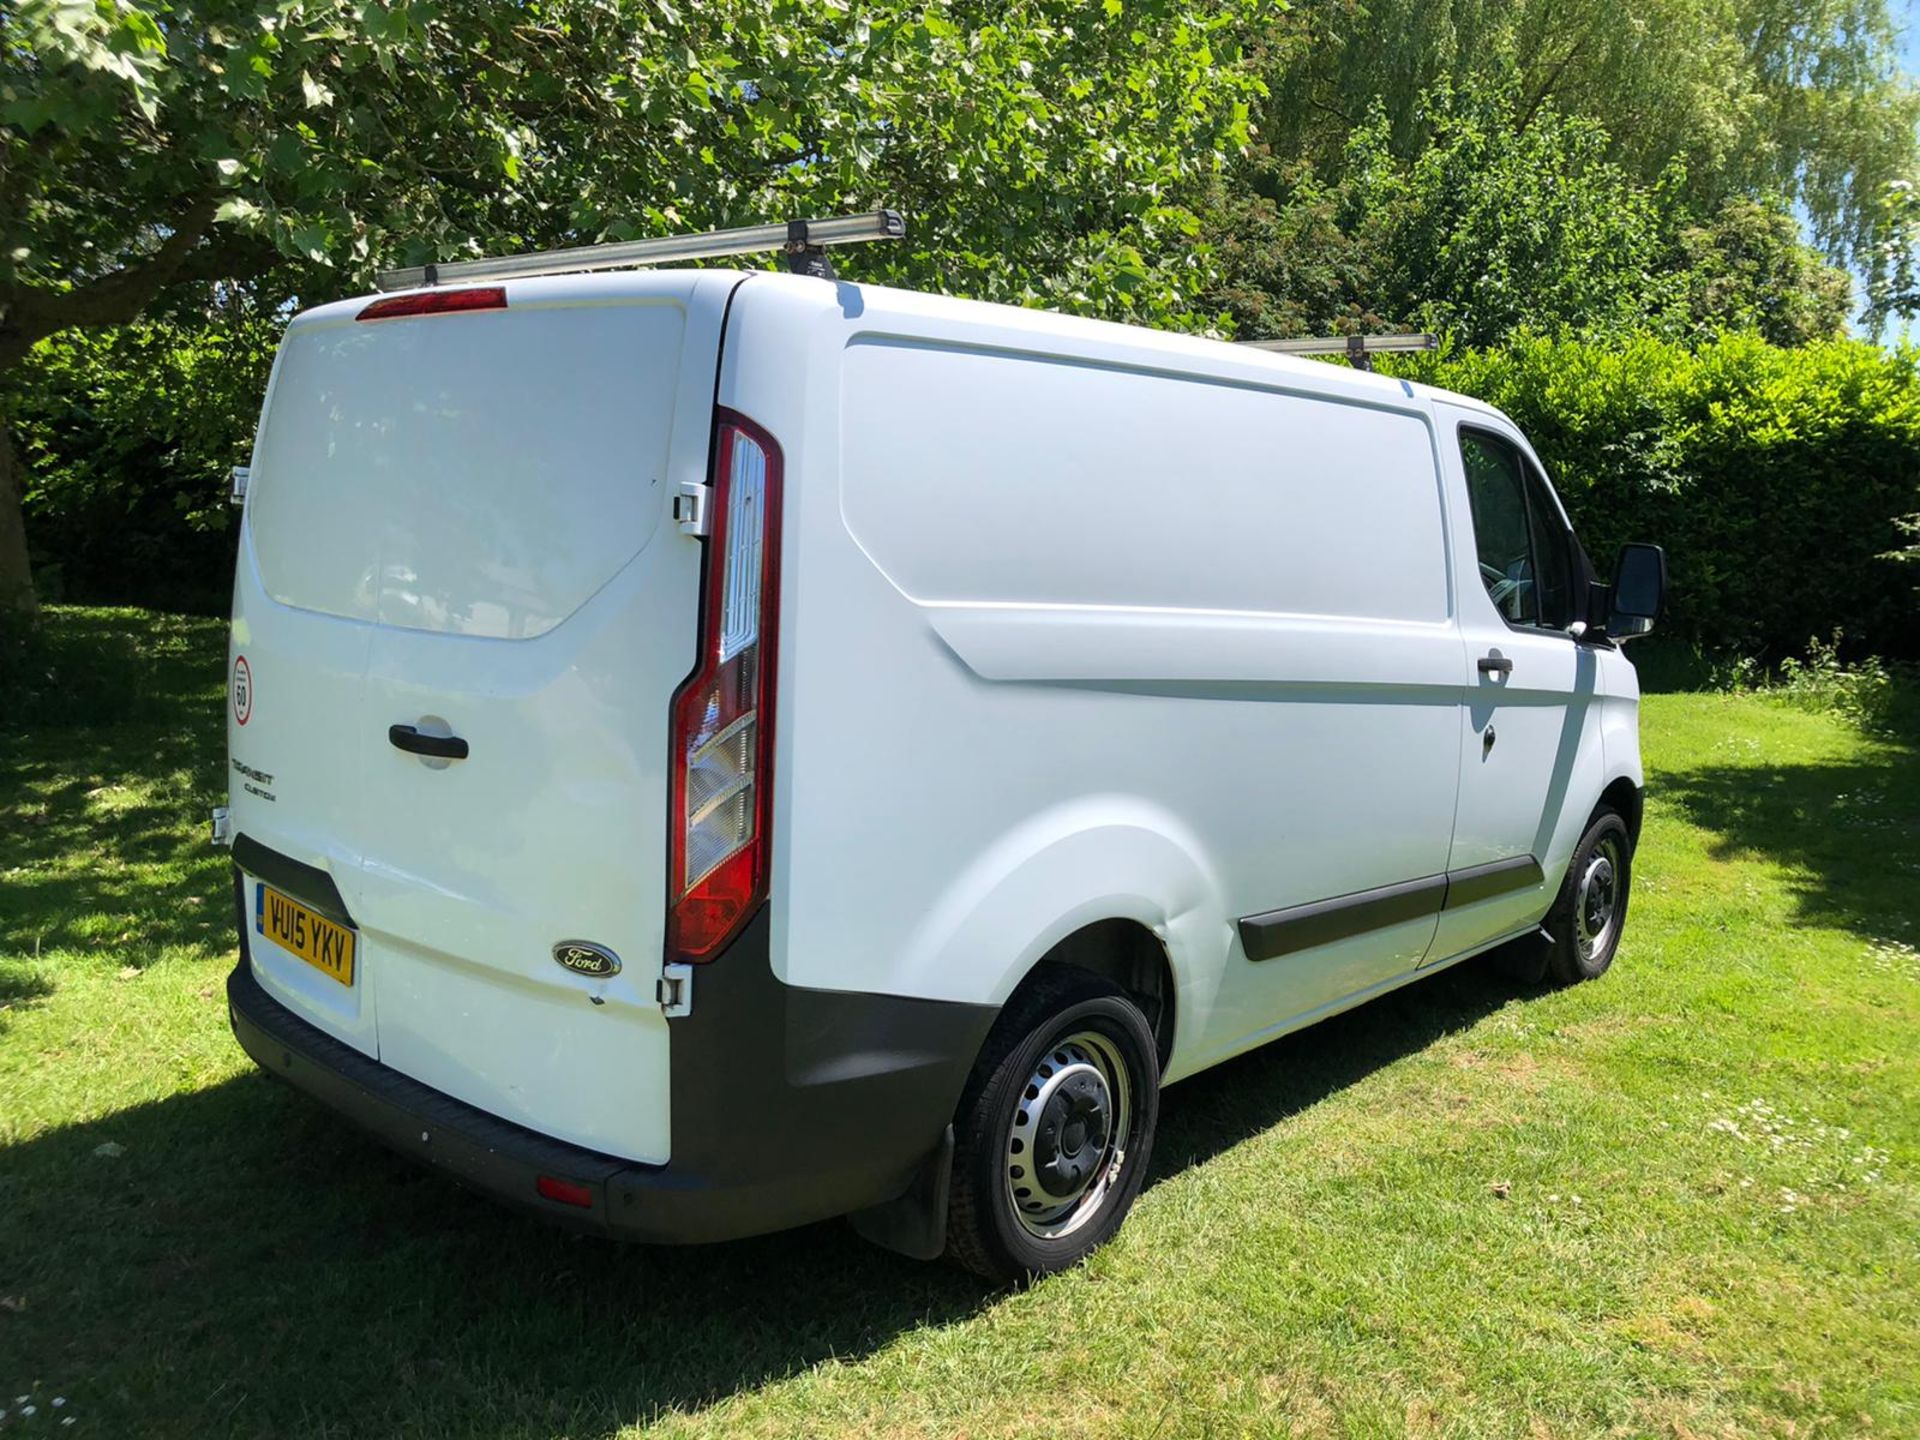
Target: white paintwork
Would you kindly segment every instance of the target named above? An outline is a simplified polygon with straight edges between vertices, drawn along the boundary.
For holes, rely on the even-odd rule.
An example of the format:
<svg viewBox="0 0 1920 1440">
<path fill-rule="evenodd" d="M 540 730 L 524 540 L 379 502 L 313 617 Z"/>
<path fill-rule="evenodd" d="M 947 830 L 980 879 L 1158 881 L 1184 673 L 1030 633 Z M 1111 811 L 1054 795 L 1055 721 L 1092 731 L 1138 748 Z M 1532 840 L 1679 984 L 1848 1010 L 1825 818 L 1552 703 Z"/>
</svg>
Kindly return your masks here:
<svg viewBox="0 0 1920 1440">
<path fill-rule="evenodd" d="M 672 492 L 704 478 L 714 401 L 746 414 L 777 438 L 785 459 L 771 915 L 775 973 L 792 985 L 998 1004 L 1058 941 L 1096 920 L 1136 920 L 1165 946 L 1177 992 L 1171 1080 L 1392 987 L 1537 923 L 1605 784 L 1640 777 L 1633 670 L 1619 653 L 1506 627 L 1481 588 L 1455 432 L 1463 416 L 1524 441 L 1501 416 L 1469 401 L 1342 368 L 1146 330 L 850 284 L 706 270 L 509 282 L 509 311 L 356 325 L 354 301 L 297 320 L 278 366 L 255 468 L 236 588 L 234 646 L 254 666 L 254 717 L 230 728 L 234 758 L 276 777 L 272 803 L 233 785 L 234 829 L 333 874 L 362 930 L 363 982 L 349 1000 L 256 942 L 263 984 L 309 1019 L 424 1082 L 549 1134 L 635 1159 L 667 1158 L 669 1026 L 652 1001 L 664 941 L 667 702 L 693 664 L 701 543 L 666 520 Z M 1280 958 L 1251 963 L 1239 948 L 1239 918 L 1529 852 L 1544 861 L 1541 887 Z M 627 964 L 614 981 L 585 981 L 552 965 L 547 949 L 563 937 L 607 943 Z M 396 721 L 467 737 L 476 759 L 433 766 L 386 743 Z M 1511 681 L 1489 695 L 1474 662 L 1494 647 L 1515 660 Z"/>
<path fill-rule="evenodd" d="M 1561 634 L 1509 626 L 1479 583 L 1460 586 L 1460 625 L 1465 647 L 1461 678 L 1467 694 L 1462 714 L 1460 791 L 1448 868 L 1453 871 L 1530 854 L 1541 862 L 1544 883 L 1443 913 L 1434 952 L 1444 956 L 1539 918 L 1551 902 L 1592 809 L 1593 801 L 1607 784 L 1597 709 L 1600 651 Z M 1446 440 L 1441 447 L 1451 510 L 1463 518 L 1454 535 L 1456 574 L 1472 578 L 1477 564 L 1465 476 L 1456 435 L 1462 424 L 1498 433 L 1539 463 L 1516 426 L 1486 406 L 1436 403 L 1433 414 Z M 1477 660 L 1494 655 L 1510 659 L 1514 668 L 1502 679 L 1480 673 Z"/>
<path fill-rule="evenodd" d="M 852 338 L 840 374 L 840 506 L 854 541 L 904 596 L 918 603 L 1060 605 L 1438 622 L 1447 618 L 1446 561 L 1431 439 L 1424 417 L 1398 408 L 1329 403 L 1279 390 L 1155 372 L 1146 356 L 1113 355 L 1103 365 L 1018 358 L 955 326 L 945 346 Z M 1210 573 L 1202 595 L 1195 594 L 1194 561 L 1204 554 Z M 1100 394 L 1097 416 L 1079 413 L 1090 388 Z M 1352 544 L 1368 541 L 1368 564 L 1356 564 Z M 923 396 L 950 396 L 955 403 L 928 407 Z"/>
<path fill-rule="evenodd" d="M 700 554 L 667 519 L 677 485 L 703 477 L 721 320 L 731 279 L 682 273 L 628 278 L 617 294 L 578 278 L 514 282 L 506 311 L 356 323 L 360 301 L 322 308 L 294 321 L 277 366 L 255 455 L 236 585 L 232 647 L 254 670 L 253 713 L 244 728 L 228 715 L 233 759 L 274 776 L 271 803 L 232 780 L 234 830 L 332 875 L 360 929 L 359 975 L 350 991 L 254 937 L 255 968 L 268 991 L 323 1029 L 436 1088 L 533 1129 L 631 1159 L 668 1158 L 667 1027 L 653 997 L 664 933 L 666 696 L 693 665 Z M 396 722 L 468 739 L 475 758 L 449 765 L 397 751 L 386 736 Z M 591 938 L 623 958 L 619 976 L 591 981 L 555 966 L 549 948 L 565 938 Z"/>
<path fill-rule="evenodd" d="M 290 329 L 278 366 L 279 402 L 260 432 L 252 513 L 255 559 L 266 593 L 284 605 L 400 628 L 493 638 L 528 639 L 551 631 L 648 544 L 660 516 L 659 494 L 672 434 L 685 314 L 680 296 L 634 296 L 616 306 L 561 301 L 423 319 L 356 322 L 354 301 L 305 315 Z"/>
</svg>

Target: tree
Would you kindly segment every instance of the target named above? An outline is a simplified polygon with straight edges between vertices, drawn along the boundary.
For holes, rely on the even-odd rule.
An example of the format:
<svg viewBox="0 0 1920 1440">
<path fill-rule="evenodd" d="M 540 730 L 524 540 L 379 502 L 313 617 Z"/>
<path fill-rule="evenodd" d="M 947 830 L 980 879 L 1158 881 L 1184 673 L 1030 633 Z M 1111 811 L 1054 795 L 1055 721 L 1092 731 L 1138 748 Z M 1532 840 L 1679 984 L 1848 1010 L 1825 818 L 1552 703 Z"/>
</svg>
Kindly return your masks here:
<svg viewBox="0 0 1920 1440">
<path fill-rule="evenodd" d="M 1669 262 L 1682 281 L 1680 324 L 1701 339 L 1722 328 L 1754 331 L 1773 344 L 1789 347 L 1844 337 L 1852 299 L 1852 282 L 1846 272 L 1824 262 L 1818 252 L 1801 241 L 1798 224 L 1782 200 L 1734 197 L 1703 221 L 1681 224 Z"/>
<path fill-rule="evenodd" d="M 1382 111 L 1355 137 L 1351 150 L 1347 223 L 1375 253 L 1376 302 L 1382 311 L 1477 346 L 1498 343 L 1518 330 L 1593 335 L 1635 329 L 1670 303 L 1673 284 L 1660 268 L 1661 228 L 1659 199 L 1607 158 L 1607 133 L 1594 122 L 1543 109 L 1518 124 L 1511 99 L 1496 97 L 1456 103 L 1443 94 L 1434 108 L 1433 143 L 1410 164 L 1398 163 L 1391 150 L 1390 121 Z"/>
<path fill-rule="evenodd" d="M 986 11 L 961 3 L 816 4 L 809 0 L 709 0 L 679 8 L 665 0 L 369 0 L 24 0 L 0 13 L 0 383 L 50 335 L 131 321 L 174 286 L 267 281 L 310 297 L 362 287 L 376 264 L 615 238 L 902 202 L 920 223 L 905 253 L 856 257 L 850 268 L 988 295 L 1197 325 L 1186 303 L 1204 284 L 1189 202 L 1244 140 L 1254 81 L 1238 62 L 1240 37 L 1262 0 L 1109 0 L 1093 14 L 1071 0 L 1021 0 Z M 13 454 L 0 426 L 0 610 L 33 605 Z"/>
<path fill-rule="evenodd" d="M 1304 164 L 1289 167 L 1270 162 L 1244 170 L 1215 188 L 1202 226 L 1213 247 L 1219 282 L 1207 295 L 1207 306 L 1225 311 L 1237 338 L 1253 339 L 1379 332 L 1392 328 L 1389 319 L 1374 308 L 1382 299 L 1376 279 L 1376 255 L 1365 241 L 1341 226 L 1347 190 L 1324 183 Z"/>
<path fill-rule="evenodd" d="M 1697 215 L 1709 215 L 1730 198 L 1776 193 L 1803 207 L 1828 258 L 1864 267 L 1877 239 L 1877 201 L 1885 181 L 1912 173 L 1920 97 L 1898 66 L 1898 33 L 1889 0 L 1500 0 L 1299 0 L 1285 22 L 1288 43 L 1274 39 L 1260 51 L 1271 99 L 1254 112 L 1258 129 L 1276 156 L 1309 161 L 1329 183 L 1341 179 L 1347 140 L 1379 106 L 1391 154 L 1410 162 L 1433 142 L 1438 117 L 1422 97 L 1446 88 L 1463 95 L 1510 92 L 1520 129 L 1546 111 L 1594 120 L 1608 132 L 1607 158 L 1640 185 L 1655 186 L 1677 164 L 1683 179 L 1676 199 Z"/>
<path fill-rule="evenodd" d="M 1644 333 L 1697 343 L 1723 330 L 1752 331 L 1788 347 L 1843 334 L 1851 297 L 1850 279 L 1802 241 L 1796 220 L 1779 198 L 1731 198 L 1703 217 L 1688 208 L 1686 180 L 1677 165 L 1647 186 L 1616 161 L 1606 130 L 1591 119 L 1565 116 L 1550 105 L 1533 111 L 1513 88 L 1463 95 L 1444 89 L 1430 96 L 1421 120 L 1430 140 L 1411 161 L 1397 156 L 1385 106 L 1350 138 L 1338 183 L 1327 183 L 1302 162 L 1289 168 L 1257 155 L 1220 188 L 1205 220 L 1223 276 L 1211 297 L 1247 335 L 1340 333 L 1411 326 L 1442 330 L 1471 345 L 1501 344 L 1518 332 L 1595 337 Z"/>
<path fill-rule="evenodd" d="M 1882 195 L 1883 239 L 1875 260 L 1869 284 L 1870 297 L 1869 316 L 1882 322 L 1894 318 L 1910 319 L 1920 314 L 1920 189 L 1910 180 L 1900 179 L 1887 183 Z"/>
</svg>

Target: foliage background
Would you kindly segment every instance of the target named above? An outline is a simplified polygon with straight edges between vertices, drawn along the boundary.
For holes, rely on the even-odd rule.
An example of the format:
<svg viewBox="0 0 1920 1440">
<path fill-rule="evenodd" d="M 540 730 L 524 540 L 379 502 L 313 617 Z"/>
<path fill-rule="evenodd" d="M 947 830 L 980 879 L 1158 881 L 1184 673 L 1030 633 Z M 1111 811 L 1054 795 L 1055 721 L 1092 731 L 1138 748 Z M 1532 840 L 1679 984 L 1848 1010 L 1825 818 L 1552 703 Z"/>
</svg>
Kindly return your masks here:
<svg viewBox="0 0 1920 1440">
<path fill-rule="evenodd" d="M 165 323 L 191 351 L 237 301 L 267 314 L 290 297 L 306 304 L 365 290 L 377 265 L 629 237 L 896 204 L 915 216 L 914 241 L 849 265 L 850 274 L 1169 325 L 1198 324 L 1192 304 L 1210 274 L 1195 258 L 1196 200 L 1248 141 L 1249 103 L 1263 82 L 1242 60 L 1242 36 L 1279 7 L 1268 0 L 1017 0 L 1001 5 L 793 0 L 533 0 L 507 7 L 475 0 L 27 0 L 0 8 L 0 611 L 32 611 L 34 570 L 93 594 L 101 567 L 71 549 L 98 516 L 106 458 L 153 446 L 154 471 L 121 470 L 129 491 L 174 490 L 187 469 L 199 470 L 199 490 L 174 508 L 131 500 L 126 515 L 178 514 L 182 551 L 198 553 L 193 525 L 225 483 L 195 417 L 153 414 L 159 426 L 131 445 L 120 385 L 143 385 L 160 335 L 77 357 L 72 334 Z M 231 370 L 227 408 L 250 418 L 258 396 Z M 35 428 L 30 454 L 8 443 L 21 426 Z M 151 534 L 128 535 L 129 552 L 146 552 Z M 164 368 L 201 371 L 197 354 Z"/>
<path fill-rule="evenodd" d="M 69 595 L 209 614 L 225 608 L 231 589 L 236 510 L 226 502 L 228 472 L 248 460 L 254 424 L 283 321 L 244 295 L 229 295 L 185 321 L 161 318 L 101 331 L 73 330 L 42 343 L 33 385 L 22 388 L 14 410 L 15 436 L 32 481 L 25 497 L 34 546 L 49 558 L 39 577 L 43 598 L 55 602 Z"/>
<path fill-rule="evenodd" d="M 232 539 L 225 472 L 245 458 L 276 331 L 291 309 L 364 289 L 373 266 L 896 204 L 913 217 L 909 243 L 847 253 L 849 276 L 1240 338 L 1428 327 L 1451 347 L 1417 372 L 1506 407 L 1535 438 L 1601 567 L 1624 535 L 1663 540 L 1674 553 L 1676 636 L 1772 660 L 1837 627 L 1853 650 L 1920 651 L 1914 631 L 1914 360 L 1843 340 L 1851 318 L 1917 312 L 1916 87 L 1897 62 L 1899 31 L 1889 0 L 1106 0 L 916 0 L 533 1 L 504 9 L 474 0 L 26 0 L 0 11 L 0 609 L 27 566 L 45 596 L 218 611 L 226 603 Z M 8 540 L 13 491 L 25 515 L 24 549 Z"/>
<path fill-rule="evenodd" d="M 1541 455 L 1597 568 L 1606 573 L 1618 544 L 1652 536 L 1668 550 L 1671 589 L 1664 629 L 1672 639 L 1699 649 L 1775 662 L 1839 631 L 1853 652 L 1920 655 L 1920 603 L 1904 517 L 1920 512 L 1920 349 L 1885 350 L 1861 341 L 1827 341 L 1789 349 L 1738 333 L 1693 348 L 1648 337 L 1604 345 L 1526 335 L 1499 349 L 1430 357 L 1395 357 L 1393 371 L 1484 398 L 1513 416 Z"/>
</svg>

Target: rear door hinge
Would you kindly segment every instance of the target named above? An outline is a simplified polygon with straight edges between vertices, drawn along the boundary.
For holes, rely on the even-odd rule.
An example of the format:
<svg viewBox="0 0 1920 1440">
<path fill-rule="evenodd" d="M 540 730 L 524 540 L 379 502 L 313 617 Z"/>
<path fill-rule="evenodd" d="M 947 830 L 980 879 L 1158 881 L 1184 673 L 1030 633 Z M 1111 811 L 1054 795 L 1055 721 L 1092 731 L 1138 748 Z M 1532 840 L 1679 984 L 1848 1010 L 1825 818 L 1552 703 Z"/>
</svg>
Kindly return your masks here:
<svg viewBox="0 0 1920 1440">
<path fill-rule="evenodd" d="M 708 500 L 710 493 L 708 485 L 702 482 L 682 481 L 673 500 L 673 516 L 684 534 L 703 537 L 709 533 Z"/>
<path fill-rule="evenodd" d="M 665 963 L 656 985 L 656 997 L 664 1016 L 671 1018 L 691 1015 L 693 968 L 688 962 Z"/>
</svg>

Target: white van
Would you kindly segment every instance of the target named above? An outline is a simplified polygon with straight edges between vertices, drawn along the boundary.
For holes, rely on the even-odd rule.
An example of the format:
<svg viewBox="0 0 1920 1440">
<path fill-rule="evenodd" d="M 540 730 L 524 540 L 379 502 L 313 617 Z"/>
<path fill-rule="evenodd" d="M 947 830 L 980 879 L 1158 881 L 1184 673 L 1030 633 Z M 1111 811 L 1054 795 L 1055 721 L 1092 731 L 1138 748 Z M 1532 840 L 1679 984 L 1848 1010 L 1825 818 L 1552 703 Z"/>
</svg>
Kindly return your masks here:
<svg viewBox="0 0 1920 1440">
<path fill-rule="evenodd" d="M 1524 436 L 1488 406 L 1393 379 L 1181 335 L 797 275 L 707 269 L 530 278 L 326 304 L 292 321 L 271 378 L 246 494 L 231 630 L 230 820 L 242 956 L 229 984 L 231 1026 L 256 1062 L 461 1182 L 600 1233 L 656 1241 L 716 1241 L 846 1214 L 882 1244 L 1009 1278 L 1068 1266 L 1115 1232 L 1148 1171 L 1161 1086 L 1502 943 L 1536 936 L 1542 967 L 1563 983 L 1604 972 L 1618 946 L 1642 804 L 1635 675 L 1617 641 L 1652 624 L 1665 578 L 1658 550 L 1629 546 L 1614 586 L 1599 586 Z"/>
</svg>

